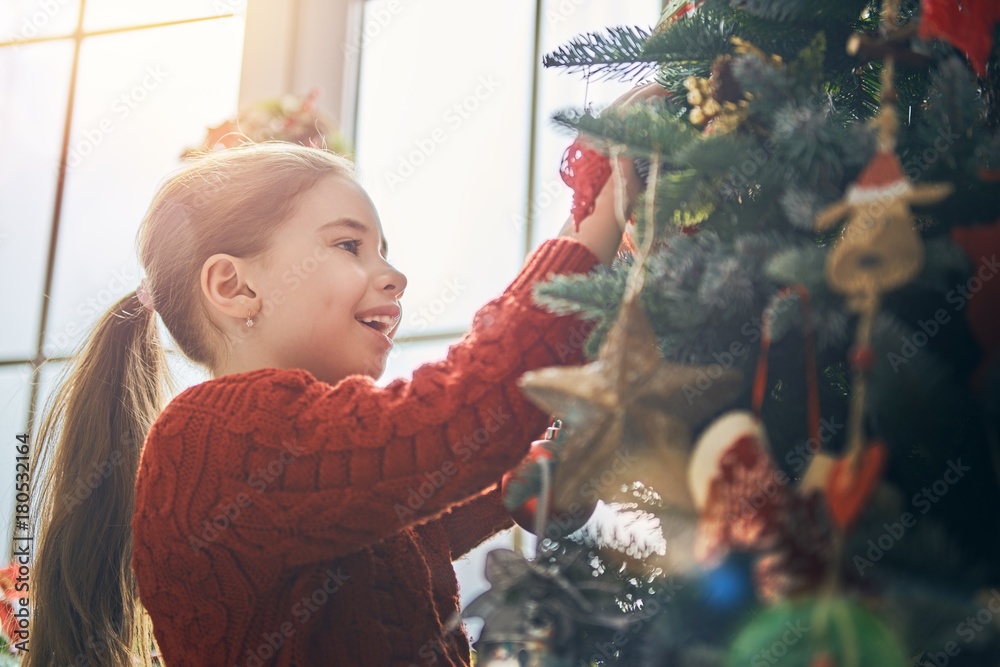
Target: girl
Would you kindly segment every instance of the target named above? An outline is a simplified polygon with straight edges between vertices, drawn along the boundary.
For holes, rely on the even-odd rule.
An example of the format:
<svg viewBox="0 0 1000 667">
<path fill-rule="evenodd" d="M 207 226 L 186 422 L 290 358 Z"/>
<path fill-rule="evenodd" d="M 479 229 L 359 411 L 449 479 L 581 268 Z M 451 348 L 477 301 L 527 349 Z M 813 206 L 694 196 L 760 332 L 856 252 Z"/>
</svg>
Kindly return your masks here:
<svg viewBox="0 0 1000 667">
<path fill-rule="evenodd" d="M 166 665 L 468 665 L 470 651 L 465 633 L 444 631 L 445 622 L 459 607 L 452 561 L 512 522 L 500 503 L 498 480 L 527 454 L 528 444 L 545 426 L 546 416 L 521 396 L 515 380 L 530 368 L 583 362 L 582 353 L 567 344 L 579 322 L 570 316 L 557 317 L 533 305 L 531 287 L 553 273 L 584 272 L 613 258 L 623 234 L 618 222 L 640 186 L 630 161 L 620 160 L 624 183 L 609 179 L 578 229 L 569 221 L 559 237 L 541 245 L 504 293 L 478 311 L 469 334 L 439 363 L 423 366 L 408 380 L 377 387 L 401 316 L 399 301 L 407 279 L 387 261 L 387 246 L 376 211 L 346 160 L 321 150 L 289 144 L 259 144 L 208 155 L 169 179 L 157 192 L 139 231 L 139 255 L 148 278 L 103 315 L 42 425 L 33 469 L 46 468 L 34 516 L 39 517 L 38 548 L 32 572 L 32 627 L 25 665 L 150 665 L 154 637 Z M 154 311 L 187 357 L 210 370 L 212 379 L 183 391 L 160 410 L 171 394 Z M 618 100 L 619 107 L 662 91 L 654 83 Z M 295 266 L 316 267 L 295 282 L 286 278 Z M 80 479 L 94 480 L 94 470 L 102 478 L 80 493 Z"/>
</svg>

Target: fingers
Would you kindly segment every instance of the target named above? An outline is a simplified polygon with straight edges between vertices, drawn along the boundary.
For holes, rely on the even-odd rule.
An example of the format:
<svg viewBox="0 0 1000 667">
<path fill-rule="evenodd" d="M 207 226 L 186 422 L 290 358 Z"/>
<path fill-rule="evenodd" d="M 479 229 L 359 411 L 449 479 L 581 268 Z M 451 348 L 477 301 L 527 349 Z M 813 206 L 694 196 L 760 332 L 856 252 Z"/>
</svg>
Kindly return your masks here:
<svg viewBox="0 0 1000 667">
<path fill-rule="evenodd" d="M 609 106 L 607 110 L 617 112 L 633 104 L 657 98 L 661 98 L 665 96 L 668 91 L 658 83 L 654 81 L 634 88 L 622 95 Z"/>
<path fill-rule="evenodd" d="M 601 113 L 603 114 L 612 113 L 620 115 L 623 111 L 632 105 L 655 99 L 660 99 L 666 96 L 667 90 L 658 83 L 654 81 L 633 88 L 622 95 Z M 588 138 L 581 133 L 578 138 L 586 145 L 596 149 L 605 142 L 595 138 Z"/>
</svg>

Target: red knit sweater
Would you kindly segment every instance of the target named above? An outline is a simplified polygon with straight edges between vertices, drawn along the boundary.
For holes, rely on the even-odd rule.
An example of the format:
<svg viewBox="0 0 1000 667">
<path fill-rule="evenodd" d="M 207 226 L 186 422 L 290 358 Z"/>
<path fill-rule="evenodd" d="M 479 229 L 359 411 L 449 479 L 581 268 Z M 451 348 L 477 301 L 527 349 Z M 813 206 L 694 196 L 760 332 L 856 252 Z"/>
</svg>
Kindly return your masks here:
<svg viewBox="0 0 1000 667">
<path fill-rule="evenodd" d="M 443 626 L 458 608 L 457 582 L 451 562 L 512 522 L 501 506 L 497 481 L 526 455 L 530 441 L 544 429 L 547 416 L 526 400 L 515 382 L 527 369 L 582 361 L 577 318 L 555 316 L 532 304 L 531 288 L 552 273 L 584 272 L 598 259 L 580 242 L 560 237 L 542 244 L 504 293 L 478 311 L 468 336 L 450 348 L 446 360 L 417 368 L 411 380 L 399 379 L 382 388 L 366 376 L 351 376 L 331 387 L 303 370 L 263 369 L 220 377 L 189 388 L 174 398 L 154 423 L 146 439 L 136 485 L 133 564 L 142 602 L 153 619 L 155 636 L 167 667 L 280 665 L 285 666 L 449 666 L 469 664 L 469 640 L 460 629 L 445 634 Z"/>
</svg>

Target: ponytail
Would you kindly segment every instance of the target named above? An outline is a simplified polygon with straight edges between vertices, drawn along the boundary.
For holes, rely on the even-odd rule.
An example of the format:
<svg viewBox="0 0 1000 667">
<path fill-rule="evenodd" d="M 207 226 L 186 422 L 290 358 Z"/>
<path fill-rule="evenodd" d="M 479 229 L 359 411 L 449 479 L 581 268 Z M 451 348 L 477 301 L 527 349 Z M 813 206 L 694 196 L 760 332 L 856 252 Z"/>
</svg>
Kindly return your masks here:
<svg viewBox="0 0 1000 667">
<path fill-rule="evenodd" d="M 151 666 L 152 625 L 138 598 L 136 579 L 130 565 L 133 547 L 131 522 L 135 503 L 135 483 L 145 435 L 174 390 L 167 368 L 154 313 L 142 306 L 135 292 L 120 299 L 102 316 L 85 348 L 80 352 L 53 399 L 33 448 L 31 470 L 40 475 L 32 489 L 32 514 L 36 553 L 30 575 L 31 650 L 24 654 L 23 667 L 94 665 L 113 667 Z"/>
</svg>

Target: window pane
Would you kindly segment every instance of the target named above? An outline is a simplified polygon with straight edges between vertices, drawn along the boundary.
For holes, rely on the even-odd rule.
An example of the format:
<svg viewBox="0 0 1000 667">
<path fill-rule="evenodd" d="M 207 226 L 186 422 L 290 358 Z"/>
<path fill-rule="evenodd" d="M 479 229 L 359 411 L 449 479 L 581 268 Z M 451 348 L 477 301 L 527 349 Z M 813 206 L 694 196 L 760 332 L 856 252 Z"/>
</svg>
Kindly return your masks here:
<svg viewBox="0 0 1000 667">
<path fill-rule="evenodd" d="M 112 303 L 136 287 L 140 278 L 135 250 L 135 233 L 155 190 L 167 174 L 182 166 L 179 156 L 185 147 L 200 144 L 208 127 L 236 114 L 244 20 L 232 18 L 88 38 L 82 48 L 77 100 L 70 142 L 67 183 L 46 343 L 47 354 L 68 354 Z"/>
<path fill-rule="evenodd" d="M 378 380 L 378 384 L 383 386 L 395 379 L 401 377 L 411 378 L 414 370 L 425 363 L 443 360 L 447 354 L 448 347 L 458 341 L 458 338 L 447 340 L 443 340 L 396 343 L 390 353 L 386 369 L 382 377 Z"/>
<path fill-rule="evenodd" d="M 609 104 L 632 87 L 633 83 L 614 80 L 587 82 L 582 73 L 570 74 L 559 68 L 541 68 L 540 80 L 539 125 L 535 187 L 532 205 L 534 213 L 533 248 L 558 233 L 570 213 L 572 192 L 562 181 L 558 172 L 563 153 L 575 136 L 572 132 L 555 124 L 551 119 L 555 112 L 572 107 L 581 108 L 592 103 L 598 109 Z M 610 3 L 599 0 L 575 0 L 571 3 L 560 0 L 546 0 L 543 13 L 542 36 L 542 54 L 548 54 L 578 35 L 589 32 L 602 32 L 609 26 L 638 26 L 649 28 L 659 19 L 659 0 L 632 0 L 627 3 Z"/>
<path fill-rule="evenodd" d="M 484 577 L 487 553 L 495 549 L 513 549 L 514 543 L 514 531 L 521 529 L 517 527 L 501 531 L 481 544 L 453 563 L 454 568 L 459 585 L 459 597 L 460 609 L 463 609 L 477 597 L 491 589 L 491 585 Z M 478 639 L 485 622 L 479 617 L 463 620 L 466 629 L 473 642 Z M 530 539 L 533 546 L 533 539 L 531 535 L 522 531 Z M 529 554 L 534 552 L 524 551 Z"/>
<path fill-rule="evenodd" d="M 89 31 L 133 25 L 138 25 L 231 14 L 245 15 L 246 0 L 171 0 L 167 2 L 160 0 L 87 0 L 84 29 Z"/>
<path fill-rule="evenodd" d="M 0 358 L 12 359 L 33 357 L 37 345 L 44 277 L 52 218 L 73 50 L 71 41 L 60 41 L 0 48 L 0 99 L 11 100 L 16 103 L 0 104 L 0 154 L 6 158 L 0 161 L 0 284 L 7 286 L 3 300 L 3 318 L 7 325 L 0 328 Z"/>
<path fill-rule="evenodd" d="M 0 41 L 11 41 L 70 34 L 75 30 L 78 20 L 80 0 L 5 0 L 0 5 Z"/>
<path fill-rule="evenodd" d="M 201 383 L 210 379 L 210 375 L 207 370 L 192 362 L 182 354 L 177 353 L 168 353 L 167 358 L 168 367 L 179 393 L 190 387 Z"/>
<path fill-rule="evenodd" d="M 366 6 L 356 149 L 363 181 L 379 211 L 390 246 L 390 258 L 408 277 L 400 335 L 467 329 L 476 309 L 508 285 L 521 265 L 523 237 L 511 222 L 525 198 L 531 62 L 530 27 L 533 22 L 533 2 L 516 0 L 490 6 L 490 16 L 484 17 L 483 4 L 457 0 L 429 0 L 407 3 L 372 0 Z"/>
</svg>

